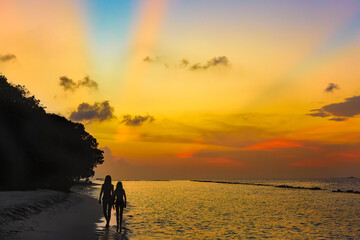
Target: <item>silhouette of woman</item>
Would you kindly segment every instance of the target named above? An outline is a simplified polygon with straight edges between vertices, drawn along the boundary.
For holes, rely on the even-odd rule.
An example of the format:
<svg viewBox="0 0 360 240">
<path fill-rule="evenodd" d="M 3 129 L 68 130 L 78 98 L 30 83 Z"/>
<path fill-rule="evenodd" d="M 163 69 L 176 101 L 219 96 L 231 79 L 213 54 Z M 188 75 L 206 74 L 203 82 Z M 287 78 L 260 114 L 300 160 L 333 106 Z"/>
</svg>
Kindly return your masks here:
<svg viewBox="0 0 360 240">
<path fill-rule="evenodd" d="M 104 216 L 107 222 L 105 227 L 109 227 L 109 224 L 111 216 L 111 206 L 113 205 L 112 196 L 114 192 L 114 187 L 111 182 L 111 176 L 109 175 L 108 174 L 105 178 L 104 184 L 102 185 L 100 194 L 99 198 L 99 202 L 101 205 L 101 198 L 103 194 L 102 202 L 103 204 L 103 210 Z"/>
<path fill-rule="evenodd" d="M 114 192 L 113 198 L 115 203 L 114 208 L 115 209 L 116 207 L 116 211 L 117 229 L 118 232 L 120 228 L 120 232 L 121 232 L 122 220 L 123 212 L 123 208 L 126 208 L 126 196 L 125 191 L 123 187 L 122 182 L 119 181 Z"/>
</svg>

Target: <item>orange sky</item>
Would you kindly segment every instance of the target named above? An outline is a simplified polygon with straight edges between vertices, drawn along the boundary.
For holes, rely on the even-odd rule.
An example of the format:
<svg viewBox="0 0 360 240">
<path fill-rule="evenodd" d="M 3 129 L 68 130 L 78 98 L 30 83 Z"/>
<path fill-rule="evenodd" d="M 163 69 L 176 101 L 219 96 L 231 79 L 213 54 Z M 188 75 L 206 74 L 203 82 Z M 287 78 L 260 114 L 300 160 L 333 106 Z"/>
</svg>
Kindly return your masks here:
<svg viewBox="0 0 360 240">
<path fill-rule="evenodd" d="M 167 0 L 103 1 L 0 1 L 3 11 L 0 15 L 0 72 L 6 75 L 11 82 L 24 85 L 47 107 L 47 111 L 57 113 L 84 124 L 88 132 L 95 136 L 105 153 L 105 164 L 96 169 L 96 176 L 101 177 L 110 173 L 116 179 L 260 178 L 279 177 L 337 177 L 357 175 L 360 169 L 359 137 L 360 91 L 360 4 L 356 1 L 330 1 L 324 2 L 302 1 L 258 1 L 254 2 L 232 1 L 171 1 Z M 89 107 L 87 113 L 78 106 L 83 103 Z"/>
</svg>

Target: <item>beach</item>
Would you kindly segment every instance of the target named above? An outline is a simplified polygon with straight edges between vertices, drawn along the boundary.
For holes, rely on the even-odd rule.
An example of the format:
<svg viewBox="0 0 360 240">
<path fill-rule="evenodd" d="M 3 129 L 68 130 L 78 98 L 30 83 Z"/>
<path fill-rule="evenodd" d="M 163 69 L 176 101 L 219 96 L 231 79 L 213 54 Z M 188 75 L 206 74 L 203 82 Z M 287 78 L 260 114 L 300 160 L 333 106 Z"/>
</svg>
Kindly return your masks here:
<svg viewBox="0 0 360 240">
<path fill-rule="evenodd" d="M 49 190 L 38 190 L 36 191 L 18 191 L 0 192 L 0 238 L 3 239 L 88 239 L 98 239 L 96 231 L 96 224 L 100 219 L 102 215 L 101 207 L 95 198 L 74 192 L 70 193 L 66 193 Z"/>
</svg>

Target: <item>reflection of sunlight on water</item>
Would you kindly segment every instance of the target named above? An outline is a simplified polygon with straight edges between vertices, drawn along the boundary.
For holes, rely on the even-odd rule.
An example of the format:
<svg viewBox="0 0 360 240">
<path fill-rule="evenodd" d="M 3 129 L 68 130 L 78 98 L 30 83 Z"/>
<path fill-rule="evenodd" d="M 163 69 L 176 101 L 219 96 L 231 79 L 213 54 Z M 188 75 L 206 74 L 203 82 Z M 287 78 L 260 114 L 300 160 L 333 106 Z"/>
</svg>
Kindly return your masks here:
<svg viewBox="0 0 360 240">
<path fill-rule="evenodd" d="M 282 181 L 281 184 L 287 184 L 297 186 L 319 186 L 330 191 L 315 191 L 294 189 L 282 189 L 270 187 L 227 184 L 203 183 L 184 181 L 123 181 L 128 200 L 128 208 L 124 210 L 123 230 L 121 234 L 116 233 L 116 218 L 115 213 L 113 209 L 109 229 L 105 229 L 105 218 L 97 226 L 99 239 L 226 239 L 251 238 L 260 239 L 264 238 L 285 239 L 314 239 L 319 238 L 348 239 L 356 239 L 360 237 L 360 195 L 336 193 L 330 192 L 332 188 L 358 189 L 359 180 L 354 180 L 343 182 L 317 180 L 313 181 Z M 98 198 L 101 185 L 97 185 L 88 194 Z M 263 183 L 279 184 L 279 182 L 262 180 Z"/>
</svg>

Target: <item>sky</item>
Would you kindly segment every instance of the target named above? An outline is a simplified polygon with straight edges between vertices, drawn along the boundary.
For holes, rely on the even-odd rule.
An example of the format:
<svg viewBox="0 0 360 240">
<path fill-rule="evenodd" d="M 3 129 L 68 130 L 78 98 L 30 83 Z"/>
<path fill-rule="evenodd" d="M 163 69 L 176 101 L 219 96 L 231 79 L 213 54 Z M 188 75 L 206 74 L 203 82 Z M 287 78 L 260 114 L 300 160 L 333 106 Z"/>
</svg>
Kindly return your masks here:
<svg viewBox="0 0 360 240">
<path fill-rule="evenodd" d="M 73 121 L 83 123 L 87 131 L 97 139 L 105 157 L 105 163 L 95 169 L 95 178 L 111 174 L 114 179 L 201 179 L 278 178 L 299 178 L 360 176 L 360 33 L 360 2 L 347 0 L 291 0 L 287 1 L 267 0 L 244 1 L 236 0 L 136 0 L 130 1 L 72 0 L 50 1 L 0 0 L 0 70 L 12 83 L 23 85 L 40 100 L 48 112 L 60 114 Z"/>
</svg>

